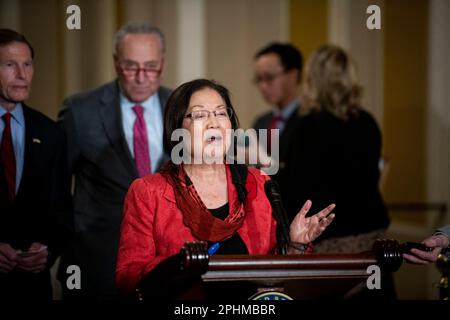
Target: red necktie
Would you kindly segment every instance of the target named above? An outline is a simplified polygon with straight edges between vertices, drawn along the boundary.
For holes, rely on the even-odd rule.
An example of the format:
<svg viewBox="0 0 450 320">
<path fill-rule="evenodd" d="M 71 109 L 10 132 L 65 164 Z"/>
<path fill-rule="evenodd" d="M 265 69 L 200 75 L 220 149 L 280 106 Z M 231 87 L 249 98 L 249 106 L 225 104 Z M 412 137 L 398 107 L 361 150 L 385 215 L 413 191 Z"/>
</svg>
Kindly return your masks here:
<svg viewBox="0 0 450 320">
<path fill-rule="evenodd" d="M 11 118 L 11 113 L 8 112 L 2 116 L 5 126 L 3 131 L 2 138 L 0 146 L 1 152 L 1 160 L 3 164 L 5 171 L 5 176 L 7 185 L 8 193 L 8 198 L 11 204 L 13 201 L 15 196 L 16 176 L 16 163 L 14 149 L 12 139 L 11 126 L 10 122 Z"/>
<path fill-rule="evenodd" d="M 270 156 L 271 152 L 271 131 L 274 129 L 278 129 L 277 123 L 279 122 L 277 121 L 283 121 L 283 117 L 282 119 L 281 115 L 276 115 L 278 116 L 273 115 L 269 124 L 269 126 L 267 132 L 267 152 Z"/>
<path fill-rule="evenodd" d="M 136 117 L 133 128 L 133 143 L 135 162 L 138 173 L 140 177 L 147 175 L 151 173 L 151 164 L 149 154 L 149 147 L 147 133 L 146 125 L 143 114 L 144 109 L 141 105 L 137 105 L 133 107 L 133 111 L 136 113 Z"/>
</svg>

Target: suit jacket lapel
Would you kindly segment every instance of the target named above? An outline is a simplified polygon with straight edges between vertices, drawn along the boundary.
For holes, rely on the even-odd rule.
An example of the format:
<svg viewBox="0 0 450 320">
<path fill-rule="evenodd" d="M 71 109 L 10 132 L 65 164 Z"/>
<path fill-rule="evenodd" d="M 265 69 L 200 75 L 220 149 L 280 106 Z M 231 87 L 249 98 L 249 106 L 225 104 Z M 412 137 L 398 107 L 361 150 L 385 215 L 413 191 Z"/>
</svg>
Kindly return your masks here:
<svg viewBox="0 0 450 320">
<path fill-rule="evenodd" d="M 299 104 L 297 107 L 295 110 L 286 121 L 285 128 L 282 133 L 280 137 L 280 139 L 285 135 L 289 136 L 291 130 L 295 124 L 296 120 L 298 117 Z"/>
<path fill-rule="evenodd" d="M 26 105 L 22 103 L 23 110 L 25 122 L 25 141 L 24 159 L 22 175 L 19 185 L 18 191 L 16 196 L 19 197 L 24 190 L 28 181 L 28 177 L 33 169 L 33 163 L 34 159 L 39 159 L 40 149 L 41 151 L 41 145 L 32 141 L 35 139 L 41 139 L 35 124 L 32 118 L 32 114 Z"/>
<path fill-rule="evenodd" d="M 2 212 L 6 212 L 6 210 L 8 207 L 8 197 L 7 184 L 5 174 L 5 170 L 3 166 L 1 159 L 0 161 L 0 218 Z"/>
<path fill-rule="evenodd" d="M 280 160 L 283 161 L 288 150 L 287 150 L 289 145 L 292 138 L 293 131 L 295 127 L 296 120 L 298 117 L 298 106 L 296 109 L 287 120 L 283 131 L 280 136 Z"/>
<path fill-rule="evenodd" d="M 132 180 L 136 179 L 138 176 L 134 162 L 124 136 L 120 106 L 118 83 L 114 82 L 108 89 L 101 98 L 102 104 L 100 110 L 100 115 L 107 135 L 112 147 L 127 170 Z"/>
<path fill-rule="evenodd" d="M 169 89 L 162 87 L 160 87 L 158 91 L 158 95 L 160 103 L 161 112 L 164 119 L 164 116 L 165 106 L 169 97 L 171 93 Z"/>
<path fill-rule="evenodd" d="M 171 94 L 171 90 L 167 88 L 163 87 L 159 87 L 158 93 L 160 104 L 161 111 L 163 122 L 163 127 L 164 125 L 164 121 L 165 107 L 169 97 Z M 157 165 L 158 172 L 162 165 L 164 165 L 169 159 L 170 161 L 170 156 L 164 151 L 164 153 L 162 158 L 158 164 Z"/>
</svg>

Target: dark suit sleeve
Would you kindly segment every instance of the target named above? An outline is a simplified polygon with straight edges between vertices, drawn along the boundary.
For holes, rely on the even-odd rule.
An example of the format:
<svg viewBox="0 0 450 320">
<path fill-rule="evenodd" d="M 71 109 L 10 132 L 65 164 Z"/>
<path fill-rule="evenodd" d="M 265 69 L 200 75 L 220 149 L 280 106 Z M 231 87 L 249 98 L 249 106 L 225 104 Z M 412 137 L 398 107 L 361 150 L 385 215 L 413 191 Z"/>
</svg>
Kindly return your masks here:
<svg viewBox="0 0 450 320">
<path fill-rule="evenodd" d="M 58 122 L 60 126 L 64 132 L 66 137 L 68 166 L 69 174 L 73 174 L 76 164 L 78 158 L 80 154 L 80 150 L 78 142 L 78 138 L 76 128 L 75 119 L 73 111 L 71 107 L 71 99 L 66 99 L 63 104 L 63 107 L 58 116 Z"/>
<path fill-rule="evenodd" d="M 251 127 L 251 128 L 258 129 L 258 128 L 260 125 L 259 126 L 259 121 L 258 120 L 260 119 L 256 119 L 253 123 Z"/>
<path fill-rule="evenodd" d="M 445 235 L 450 238 L 450 225 L 449 225 L 442 227 L 436 231 L 437 234 L 441 234 Z"/>
<path fill-rule="evenodd" d="M 270 112 L 268 113 L 266 113 L 258 117 L 255 121 L 252 126 L 252 128 L 256 130 L 256 135 L 259 141 L 259 130 L 262 129 L 268 129 L 269 123 L 272 116 L 272 113 Z"/>
<path fill-rule="evenodd" d="M 71 192 L 72 176 L 79 154 L 79 150 L 73 115 L 70 105 L 70 99 L 66 99 L 63 104 L 63 108 L 58 115 L 58 128 L 59 138 L 56 143 L 54 161 L 52 168 L 51 181 L 51 195 L 52 215 L 51 219 L 52 223 L 52 236 L 49 242 L 50 262 L 52 264 L 62 252 L 69 243 L 74 233 L 74 218 Z"/>
<path fill-rule="evenodd" d="M 272 116 L 272 112 L 269 112 L 262 115 L 255 120 L 252 127 L 257 130 L 260 129 L 268 129 L 269 124 Z"/>
<path fill-rule="evenodd" d="M 58 135 L 54 149 L 55 151 L 51 168 L 50 201 L 51 215 L 49 221 L 51 233 L 49 231 L 50 237 L 48 240 L 48 249 L 50 254 L 49 261 L 50 267 L 55 261 L 67 244 L 73 233 L 73 212 L 71 203 L 70 188 L 70 177 L 67 164 L 67 152 L 65 134 L 58 129 Z"/>
</svg>

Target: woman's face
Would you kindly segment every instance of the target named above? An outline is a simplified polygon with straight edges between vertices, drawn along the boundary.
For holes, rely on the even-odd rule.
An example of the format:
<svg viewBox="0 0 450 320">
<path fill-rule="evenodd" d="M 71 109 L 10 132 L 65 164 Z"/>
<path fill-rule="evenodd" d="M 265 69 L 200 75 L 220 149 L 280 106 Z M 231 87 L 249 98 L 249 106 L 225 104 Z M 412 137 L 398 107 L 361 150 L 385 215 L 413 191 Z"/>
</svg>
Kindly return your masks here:
<svg viewBox="0 0 450 320">
<path fill-rule="evenodd" d="M 190 145 L 186 142 L 186 146 L 190 153 L 194 163 L 222 163 L 226 153 L 230 145 L 230 141 L 232 124 L 231 124 L 229 111 L 223 99 L 218 92 L 210 88 L 204 88 L 193 93 L 190 99 L 182 127 L 190 132 Z"/>
</svg>

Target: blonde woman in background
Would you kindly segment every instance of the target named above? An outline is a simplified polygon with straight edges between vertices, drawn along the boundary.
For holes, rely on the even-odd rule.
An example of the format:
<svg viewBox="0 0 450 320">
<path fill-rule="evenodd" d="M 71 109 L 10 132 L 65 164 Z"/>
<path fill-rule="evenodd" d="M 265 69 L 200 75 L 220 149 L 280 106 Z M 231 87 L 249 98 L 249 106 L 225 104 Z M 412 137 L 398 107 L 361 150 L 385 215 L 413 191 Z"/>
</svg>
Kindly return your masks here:
<svg viewBox="0 0 450 320">
<path fill-rule="evenodd" d="M 287 211 L 291 212 L 307 199 L 311 199 L 315 207 L 312 212 L 328 203 L 336 203 L 336 219 L 315 243 L 315 252 L 338 252 L 353 253 L 370 250 L 374 241 L 383 235 L 389 224 L 388 213 L 378 187 L 380 175 L 378 164 L 380 159 L 382 142 L 380 130 L 374 118 L 367 112 L 363 110 L 360 103 L 361 89 L 356 80 L 354 66 L 350 58 L 344 50 L 334 45 L 325 45 L 317 50 L 308 61 L 304 75 L 302 93 L 303 113 L 299 120 L 294 145 L 289 149 L 293 152 L 287 172 L 292 183 L 290 197 L 286 204 Z"/>
<path fill-rule="evenodd" d="M 378 166 L 381 155 L 382 138 L 378 125 L 372 116 L 362 108 L 360 101 L 362 89 L 356 80 L 355 68 L 348 54 L 342 49 L 333 45 L 325 45 L 318 49 L 310 58 L 305 69 L 302 92 L 303 113 L 298 120 L 294 142 L 290 148 L 292 155 L 287 157 L 291 162 L 287 164 L 290 181 L 296 181 L 292 185 L 288 205 L 294 208 L 307 199 L 311 199 L 315 210 L 325 203 L 336 203 L 334 222 L 314 241 L 316 253 L 355 253 L 370 250 L 376 239 L 382 237 L 390 222 L 387 210 L 379 190 L 380 171 Z M 370 299 L 391 300 L 397 298 L 391 274 L 383 274 L 381 281 L 381 290 L 362 290 L 353 298 L 360 299 Z"/>
</svg>

